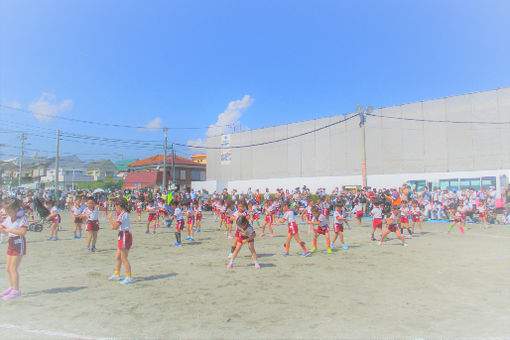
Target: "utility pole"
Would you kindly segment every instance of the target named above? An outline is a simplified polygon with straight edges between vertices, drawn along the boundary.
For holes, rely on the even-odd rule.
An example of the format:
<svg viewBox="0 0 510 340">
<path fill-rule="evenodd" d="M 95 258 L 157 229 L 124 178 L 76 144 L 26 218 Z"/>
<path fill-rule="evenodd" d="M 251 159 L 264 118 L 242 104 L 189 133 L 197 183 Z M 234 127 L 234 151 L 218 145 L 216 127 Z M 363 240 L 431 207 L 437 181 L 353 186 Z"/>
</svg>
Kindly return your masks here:
<svg viewBox="0 0 510 340">
<path fill-rule="evenodd" d="M 18 187 L 20 187 L 22 182 L 22 172 L 23 166 L 24 148 L 24 142 L 26 139 L 26 137 L 24 133 L 21 133 L 21 137 L 20 135 L 21 140 L 21 144 L 19 162 L 19 168 L 18 183 Z"/>
<path fill-rule="evenodd" d="M 366 145 L 365 124 L 366 120 L 365 115 L 373 112 L 373 106 L 368 106 L 365 111 L 362 105 L 356 105 L 356 111 L 360 117 L 361 138 L 362 154 L 362 162 L 361 166 L 362 174 L 362 184 L 363 188 L 367 187 L 367 178 L 366 157 Z"/>
<path fill-rule="evenodd" d="M 57 198 L 58 200 L 57 194 L 59 179 L 59 146 L 60 136 L 60 132 L 57 128 L 56 133 L 56 148 L 55 167 L 55 172 L 56 170 L 55 177 L 55 198 Z"/>
<path fill-rule="evenodd" d="M 167 177 L 166 179 L 167 173 L 167 134 L 168 128 L 164 128 L 164 153 L 163 166 L 164 170 L 163 171 L 163 186 L 166 191 L 167 188 Z"/>
<path fill-rule="evenodd" d="M 173 142 L 172 144 L 172 165 L 171 163 L 172 169 L 172 180 L 173 184 L 177 184 L 175 177 L 175 148 Z"/>
</svg>

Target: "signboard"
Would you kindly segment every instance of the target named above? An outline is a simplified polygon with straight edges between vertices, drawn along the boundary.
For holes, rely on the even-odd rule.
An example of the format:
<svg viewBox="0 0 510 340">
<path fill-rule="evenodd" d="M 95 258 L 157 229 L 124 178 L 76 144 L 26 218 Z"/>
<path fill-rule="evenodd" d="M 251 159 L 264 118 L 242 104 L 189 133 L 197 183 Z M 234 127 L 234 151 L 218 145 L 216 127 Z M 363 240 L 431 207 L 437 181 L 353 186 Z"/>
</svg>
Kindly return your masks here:
<svg viewBox="0 0 510 340">
<path fill-rule="evenodd" d="M 220 148 L 221 146 L 220 155 L 220 160 L 222 165 L 230 165 L 231 163 L 232 150 L 231 147 L 231 135 L 229 134 L 227 135 L 222 135 L 221 138 Z"/>
</svg>

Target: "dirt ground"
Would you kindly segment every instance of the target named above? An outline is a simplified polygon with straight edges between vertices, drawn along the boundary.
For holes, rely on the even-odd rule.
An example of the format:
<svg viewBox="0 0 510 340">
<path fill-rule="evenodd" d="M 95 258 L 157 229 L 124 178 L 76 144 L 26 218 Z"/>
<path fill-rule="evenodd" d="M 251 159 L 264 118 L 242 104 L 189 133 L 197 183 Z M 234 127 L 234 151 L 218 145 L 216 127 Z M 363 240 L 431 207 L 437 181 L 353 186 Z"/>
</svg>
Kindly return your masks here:
<svg viewBox="0 0 510 340">
<path fill-rule="evenodd" d="M 131 214 L 134 245 L 129 256 L 133 268 L 134 284 L 124 286 L 106 279 L 113 273 L 117 233 L 111 230 L 102 215 L 97 253 L 86 253 L 84 239 L 73 239 L 71 219 L 64 211 L 60 241 L 46 241 L 48 230 L 27 233 L 28 253 L 20 266 L 22 298 L 5 302 L 0 300 L 0 339 L 19 339 L 176 338 L 326 339 L 407 338 L 510 338 L 510 226 L 494 226 L 488 230 L 482 230 L 476 225 L 469 225 L 464 236 L 456 229 L 450 234 L 445 233 L 449 225 L 442 223 L 424 223 L 424 233 L 408 241 L 410 247 L 402 247 L 395 237 L 382 247 L 369 240 L 369 220 L 365 220 L 362 228 L 351 222 L 352 230 L 345 230 L 346 243 L 352 248 L 346 250 L 335 248 L 333 254 L 327 254 L 324 237 L 319 240 L 319 251 L 306 258 L 299 256 L 302 249 L 292 242 L 290 257 L 283 257 L 283 244 L 288 228 L 284 225 L 276 225 L 276 238 L 257 237 L 255 244 L 262 268 L 255 270 L 248 249 L 243 248 L 233 270 L 226 270 L 231 243 L 222 231 L 218 231 L 211 215 L 206 213 L 203 229 L 192 243 L 185 241 L 184 247 L 173 247 L 174 239 L 173 230 L 159 227 L 157 235 L 145 235 L 144 223 L 138 223 L 135 214 Z M 305 225 L 299 225 L 301 237 L 311 246 L 311 238 Z M 7 275 L 3 270 L 0 275 L 0 288 L 7 287 Z M 5 255 L 1 255 L 0 265 L 5 264 Z M 6 246 L 3 242 L 0 251 L 5 254 Z"/>
</svg>

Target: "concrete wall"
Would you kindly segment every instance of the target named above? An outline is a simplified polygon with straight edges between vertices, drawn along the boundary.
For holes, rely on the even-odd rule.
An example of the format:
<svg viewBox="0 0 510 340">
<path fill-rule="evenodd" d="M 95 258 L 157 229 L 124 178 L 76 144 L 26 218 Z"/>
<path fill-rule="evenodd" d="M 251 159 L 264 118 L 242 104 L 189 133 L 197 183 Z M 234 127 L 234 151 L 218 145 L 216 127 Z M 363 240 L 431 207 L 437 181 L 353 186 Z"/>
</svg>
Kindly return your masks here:
<svg viewBox="0 0 510 340">
<path fill-rule="evenodd" d="M 369 175 L 380 174 L 418 173 L 506 169 L 510 168 L 510 124 L 500 125 L 427 123 L 423 122 L 367 117 L 366 133 L 367 149 L 367 170 Z M 255 179 L 265 179 L 344 176 L 361 176 L 361 155 L 359 117 L 351 120 L 308 135 L 273 144 L 232 150 L 232 162 L 228 165 L 220 164 L 220 150 L 207 150 L 207 180 L 248 181 Z M 499 89 L 378 109 L 372 114 L 407 118 L 458 121 L 510 121 L 510 88 Z M 341 115 L 232 134 L 231 140 L 232 146 L 252 144 L 292 136 L 342 120 L 345 116 Z M 207 139 L 207 146 L 219 147 L 220 136 Z"/>
</svg>

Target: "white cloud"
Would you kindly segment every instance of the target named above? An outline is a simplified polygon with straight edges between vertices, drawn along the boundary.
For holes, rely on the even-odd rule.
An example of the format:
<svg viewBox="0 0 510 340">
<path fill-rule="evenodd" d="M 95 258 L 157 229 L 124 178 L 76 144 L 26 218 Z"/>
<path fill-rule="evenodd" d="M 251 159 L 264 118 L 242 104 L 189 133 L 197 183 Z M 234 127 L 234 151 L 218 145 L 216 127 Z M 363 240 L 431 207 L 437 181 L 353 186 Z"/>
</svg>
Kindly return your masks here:
<svg viewBox="0 0 510 340">
<path fill-rule="evenodd" d="M 55 95 L 51 93 L 45 93 L 44 91 L 38 100 L 29 104 L 28 108 L 39 121 L 48 121 L 61 112 L 67 111 L 73 108 L 73 101 L 69 99 L 62 100 L 61 102 L 58 102 Z"/>
<path fill-rule="evenodd" d="M 226 110 L 218 115 L 217 122 L 209 127 L 206 133 L 206 137 L 209 137 L 223 134 L 233 130 L 233 125 L 237 126 L 240 119 L 243 113 L 253 104 L 254 100 L 249 95 L 245 95 L 242 99 L 238 100 L 232 101 L 228 104 Z M 205 139 L 199 138 L 195 140 L 188 140 L 187 145 L 196 145 L 205 146 Z M 196 151 L 200 151 L 200 149 L 192 148 Z"/>
<path fill-rule="evenodd" d="M 158 117 L 156 117 L 148 122 L 141 130 L 156 130 L 161 129 L 162 125 L 162 119 Z"/>
<path fill-rule="evenodd" d="M 12 101 L 2 100 L 2 105 L 16 109 L 22 108 L 20 103 L 16 101 Z"/>
</svg>

